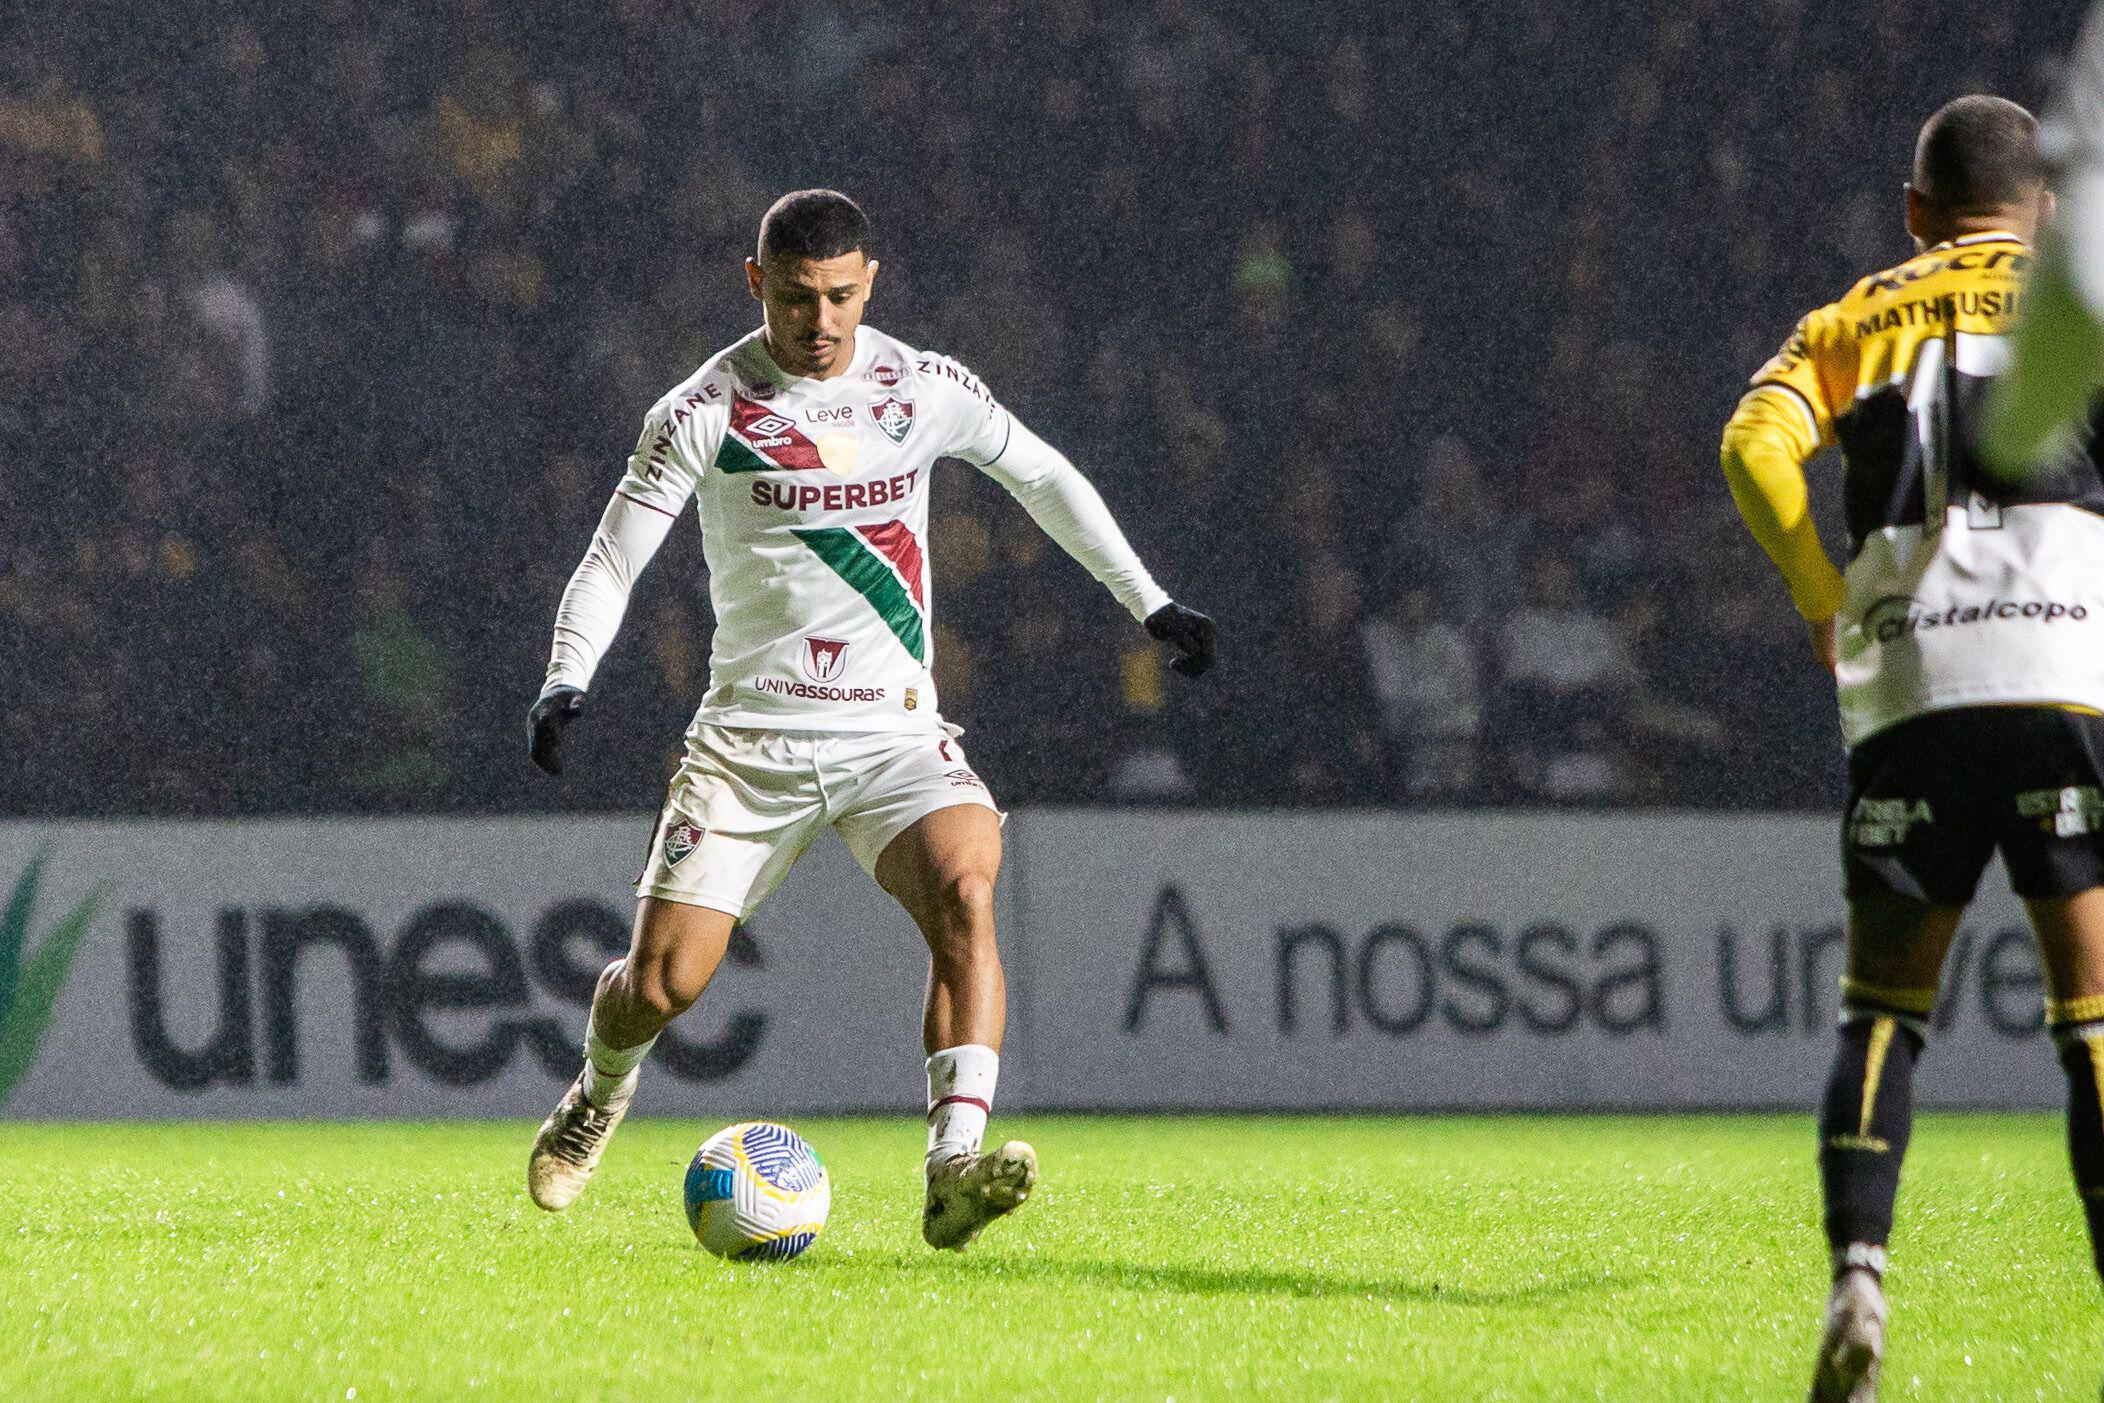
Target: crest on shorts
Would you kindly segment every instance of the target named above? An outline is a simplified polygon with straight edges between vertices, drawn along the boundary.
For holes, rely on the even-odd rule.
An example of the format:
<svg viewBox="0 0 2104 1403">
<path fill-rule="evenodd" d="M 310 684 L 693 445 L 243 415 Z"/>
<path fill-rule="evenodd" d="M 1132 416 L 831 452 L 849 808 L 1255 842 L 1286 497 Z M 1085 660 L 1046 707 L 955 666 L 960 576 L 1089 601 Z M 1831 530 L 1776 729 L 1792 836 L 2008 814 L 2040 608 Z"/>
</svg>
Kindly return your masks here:
<svg viewBox="0 0 2104 1403">
<path fill-rule="evenodd" d="M 872 413 L 878 427 L 895 443 L 902 443 L 911 430 L 914 420 L 914 407 L 912 402 L 891 395 L 873 406 Z"/>
<path fill-rule="evenodd" d="M 845 653 L 849 645 L 847 641 L 811 636 L 804 639 L 806 647 L 804 661 L 805 671 L 814 682 L 829 682 L 838 676 L 841 670 Z"/>
<path fill-rule="evenodd" d="M 704 829 L 688 820 L 682 815 L 675 813 L 668 823 L 664 846 L 665 861 L 668 867 L 676 867 L 698 847 L 705 834 Z"/>
</svg>

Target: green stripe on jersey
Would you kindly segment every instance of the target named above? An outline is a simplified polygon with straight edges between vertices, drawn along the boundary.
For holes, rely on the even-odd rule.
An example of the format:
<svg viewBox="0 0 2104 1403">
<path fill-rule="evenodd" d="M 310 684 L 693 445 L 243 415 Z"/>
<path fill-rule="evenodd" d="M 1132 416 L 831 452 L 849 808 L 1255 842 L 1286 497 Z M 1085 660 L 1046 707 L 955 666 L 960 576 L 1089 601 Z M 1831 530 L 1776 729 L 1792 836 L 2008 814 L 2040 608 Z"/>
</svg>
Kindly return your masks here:
<svg viewBox="0 0 2104 1403">
<path fill-rule="evenodd" d="M 868 601 L 917 663 L 926 662 L 923 620 L 907 590 L 888 565 L 850 530 L 839 528 L 792 529 L 793 534 L 816 553 L 835 572 Z"/>
<path fill-rule="evenodd" d="M 764 460 L 730 434 L 726 433 L 716 458 L 716 466 L 725 473 L 743 473 L 778 470 L 777 465 Z"/>
</svg>

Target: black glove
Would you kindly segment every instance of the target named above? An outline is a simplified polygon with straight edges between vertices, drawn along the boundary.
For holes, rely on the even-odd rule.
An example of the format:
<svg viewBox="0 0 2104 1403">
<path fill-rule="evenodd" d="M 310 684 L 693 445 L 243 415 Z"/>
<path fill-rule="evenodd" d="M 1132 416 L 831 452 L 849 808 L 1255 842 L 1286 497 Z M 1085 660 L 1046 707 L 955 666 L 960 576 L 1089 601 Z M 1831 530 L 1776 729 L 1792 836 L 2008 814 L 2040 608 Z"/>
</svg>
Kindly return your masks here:
<svg viewBox="0 0 2104 1403">
<path fill-rule="evenodd" d="M 582 713 L 585 695 L 583 691 L 570 686 L 553 686 L 537 699 L 529 713 L 529 738 L 532 763 L 547 774 L 558 775 L 562 773 L 562 748 L 565 729 Z"/>
<path fill-rule="evenodd" d="M 1210 617 L 1171 601 L 1146 618 L 1144 625 L 1151 636 L 1176 648 L 1181 655 L 1171 661 L 1171 668 L 1186 676 L 1195 678 L 1208 670 L 1214 662 L 1216 627 Z"/>
</svg>

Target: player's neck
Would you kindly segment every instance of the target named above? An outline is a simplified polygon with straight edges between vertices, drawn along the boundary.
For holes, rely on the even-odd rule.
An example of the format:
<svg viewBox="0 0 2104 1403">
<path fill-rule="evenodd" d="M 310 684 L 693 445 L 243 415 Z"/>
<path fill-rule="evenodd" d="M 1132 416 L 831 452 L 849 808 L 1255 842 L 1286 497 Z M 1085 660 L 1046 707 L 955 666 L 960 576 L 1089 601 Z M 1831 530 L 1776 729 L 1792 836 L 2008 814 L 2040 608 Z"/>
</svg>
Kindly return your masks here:
<svg viewBox="0 0 2104 1403">
<path fill-rule="evenodd" d="M 1953 216 L 1938 220 L 1933 227 L 1925 230 L 1918 236 L 1924 250 L 1966 238 L 1991 233 L 2011 235 L 2026 242 L 2031 241 L 2034 232 L 2029 221 L 2009 209 L 1975 214 Z"/>
</svg>

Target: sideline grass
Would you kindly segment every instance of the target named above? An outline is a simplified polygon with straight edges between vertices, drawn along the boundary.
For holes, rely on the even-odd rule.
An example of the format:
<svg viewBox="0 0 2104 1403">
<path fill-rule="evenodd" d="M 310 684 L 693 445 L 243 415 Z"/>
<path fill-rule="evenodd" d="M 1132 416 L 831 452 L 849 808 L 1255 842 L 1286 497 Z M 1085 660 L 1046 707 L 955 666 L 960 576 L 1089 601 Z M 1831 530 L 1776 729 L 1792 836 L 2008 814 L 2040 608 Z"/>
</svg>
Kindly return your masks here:
<svg viewBox="0 0 2104 1403">
<path fill-rule="evenodd" d="M 806 1258 L 784 1266 L 726 1266 L 691 1245 L 677 1199 L 685 1159 L 713 1124 L 640 1118 L 624 1128 L 589 1195 L 566 1216 L 540 1215 L 521 1187 L 530 1124 L 0 1125 L 0 1185 L 10 1208 L 0 1276 L 0 1399 L 533 1398 L 648 1400 L 781 1390 L 809 1399 L 1781 1399 L 1801 1396 L 1824 1276 L 1807 1121 L 1789 1117 L 1213 1118 L 1000 1117 L 995 1130 L 1035 1141 L 1047 1176 L 1034 1202 L 964 1256 L 928 1253 L 917 1241 L 921 1131 L 912 1120 L 800 1120 L 836 1177 L 832 1226 Z M 1915 1133 L 1896 1246 L 1886 1399 L 2096 1397 L 2099 1299 L 2054 1117 L 1933 1115 Z"/>
</svg>

